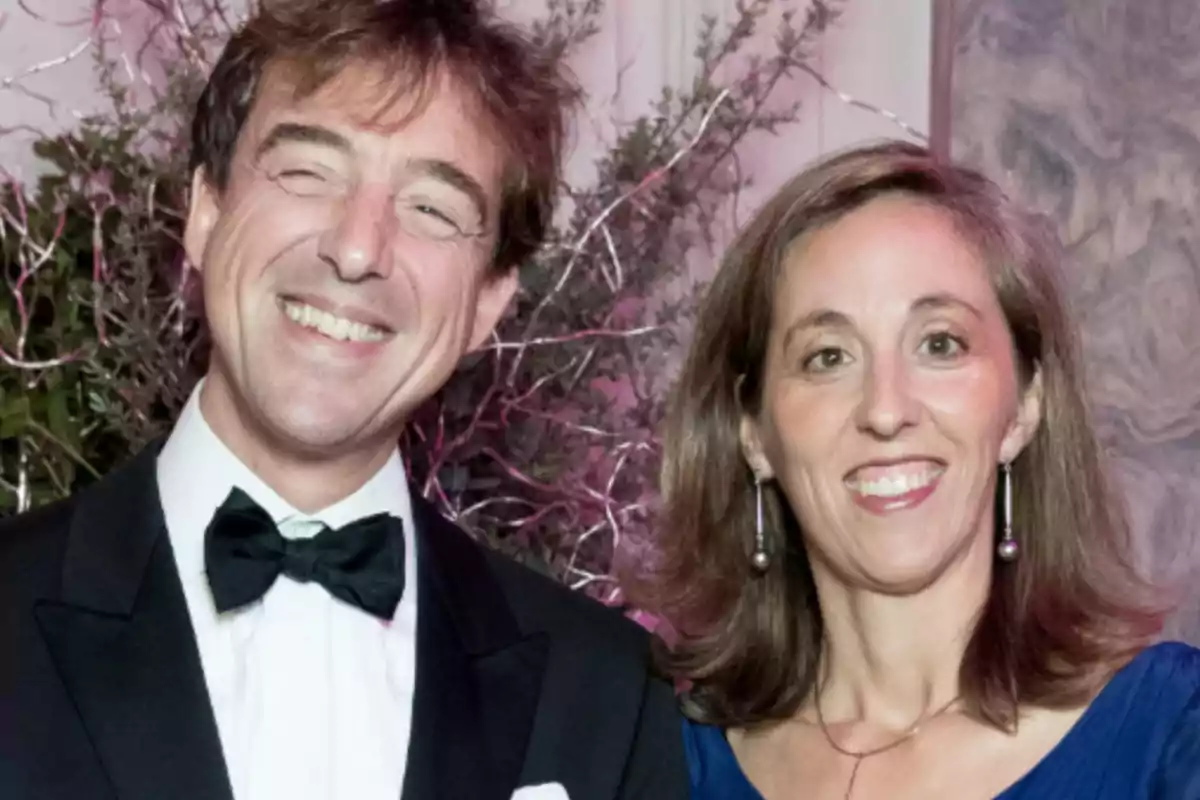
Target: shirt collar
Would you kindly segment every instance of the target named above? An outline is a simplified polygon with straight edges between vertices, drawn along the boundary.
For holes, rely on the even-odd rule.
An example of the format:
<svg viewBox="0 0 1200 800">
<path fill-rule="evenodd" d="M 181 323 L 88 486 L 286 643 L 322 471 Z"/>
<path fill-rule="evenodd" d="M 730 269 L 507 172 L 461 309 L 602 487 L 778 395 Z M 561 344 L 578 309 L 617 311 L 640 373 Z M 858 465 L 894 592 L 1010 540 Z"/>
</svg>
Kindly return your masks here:
<svg viewBox="0 0 1200 800">
<path fill-rule="evenodd" d="M 334 529 L 364 517 L 383 512 L 400 518 L 407 533 L 413 530 L 411 501 L 406 473 L 398 450 L 393 451 L 383 466 L 361 487 L 351 495 L 313 514 L 302 514 L 264 482 L 227 447 L 207 423 L 199 406 L 202 381 L 193 391 L 158 458 L 157 475 L 166 524 L 181 573 L 202 573 L 204 569 L 203 539 L 208 523 L 234 487 L 239 488 L 265 509 L 276 523 L 297 518 L 317 520 Z M 411 558 L 411 544 L 405 549 Z"/>
</svg>

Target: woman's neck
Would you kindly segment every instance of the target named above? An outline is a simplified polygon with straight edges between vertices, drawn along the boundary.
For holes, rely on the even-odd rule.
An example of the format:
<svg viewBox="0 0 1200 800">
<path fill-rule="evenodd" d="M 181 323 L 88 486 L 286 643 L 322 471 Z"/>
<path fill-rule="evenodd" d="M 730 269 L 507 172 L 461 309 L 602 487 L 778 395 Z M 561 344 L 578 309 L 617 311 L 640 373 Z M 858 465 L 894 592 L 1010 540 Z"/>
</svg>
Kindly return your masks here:
<svg viewBox="0 0 1200 800">
<path fill-rule="evenodd" d="M 977 539 L 984 547 L 974 546 L 927 587 L 913 594 L 891 595 L 848 586 L 814 563 L 814 573 L 825 629 L 825 647 L 818 685 L 805 710 L 812 712 L 818 698 L 824 718 L 832 722 L 866 721 L 875 726 L 900 731 L 950 702 L 960 694 L 959 677 L 963 655 L 988 594 L 991 580 L 992 555 L 989 536 Z"/>
</svg>

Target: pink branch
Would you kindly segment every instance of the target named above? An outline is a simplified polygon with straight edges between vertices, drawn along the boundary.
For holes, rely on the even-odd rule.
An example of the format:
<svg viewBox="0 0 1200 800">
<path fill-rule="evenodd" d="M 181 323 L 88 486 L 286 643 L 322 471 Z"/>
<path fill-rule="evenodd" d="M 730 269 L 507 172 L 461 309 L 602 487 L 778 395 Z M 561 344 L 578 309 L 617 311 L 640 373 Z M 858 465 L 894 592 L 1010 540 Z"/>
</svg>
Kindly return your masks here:
<svg viewBox="0 0 1200 800">
<path fill-rule="evenodd" d="M 607 330 L 595 329 L 583 330 L 558 336 L 533 338 L 515 342 L 498 342 L 488 345 L 483 349 L 494 350 L 522 350 L 533 346 L 556 345 L 593 338 L 629 338 L 662 330 L 664 326 L 658 325 L 653 325 L 627 330 Z"/>
<path fill-rule="evenodd" d="M 552 495 L 556 494 L 561 495 L 591 504 L 590 499 L 576 492 L 572 492 L 561 487 L 551 486 L 531 478 L 500 455 L 492 447 L 482 448 L 481 453 L 490 458 L 500 465 L 510 477 L 531 487 Z"/>
<path fill-rule="evenodd" d="M 102 234 L 102 220 L 105 210 L 93 202 L 91 206 L 93 219 L 92 234 L 92 258 L 93 262 L 92 277 L 94 296 L 93 302 L 94 316 L 98 338 L 101 346 L 108 346 L 108 340 L 103 303 L 105 287 L 104 279 L 107 272 L 107 264 L 104 256 L 105 246 Z"/>
<path fill-rule="evenodd" d="M 586 245 L 596 231 L 621 205 L 669 172 L 690 152 L 697 146 L 703 137 L 716 111 L 730 94 L 730 89 L 725 87 L 705 112 L 695 134 L 685 146 L 676 151 L 666 165 L 646 175 L 634 188 L 627 191 L 611 202 L 588 225 L 572 247 L 572 254 L 553 289 L 542 298 L 531 314 L 529 322 L 525 327 L 527 334 L 534 330 L 544 310 L 561 291 L 573 273 L 576 264 Z M 508 384 L 513 386 L 525 349 L 520 347 L 509 371 Z"/>
<path fill-rule="evenodd" d="M 53 25 L 57 27 L 76 27 L 83 24 L 87 24 L 94 16 L 92 15 L 74 20 L 66 21 L 53 21 L 37 13 L 31 9 L 25 0 L 18 0 L 18 6 L 28 15 L 38 21 Z"/>
<path fill-rule="evenodd" d="M 93 37 L 89 36 L 64 55 L 35 64 L 25 69 L 24 71 L 0 80 L 0 89 L 12 88 L 14 84 L 28 77 L 53 67 L 68 63 L 76 58 L 88 49 L 93 42 Z"/>
<path fill-rule="evenodd" d="M 6 365 L 15 369 L 28 371 L 45 370 L 59 367 L 76 360 L 82 355 L 82 351 L 77 351 L 51 359 L 39 361 L 30 361 L 21 359 L 10 354 L 0 346 L 0 358 Z"/>
<path fill-rule="evenodd" d="M 508 409 L 514 409 L 535 418 L 543 419 L 571 430 L 588 435 L 606 439 L 619 438 L 622 434 L 617 432 L 607 431 L 594 427 L 570 422 L 562 419 L 557 415 L 535 409 L 519 404 L 515 401 L 510 401 L 507 406 Z"/>
</svg>

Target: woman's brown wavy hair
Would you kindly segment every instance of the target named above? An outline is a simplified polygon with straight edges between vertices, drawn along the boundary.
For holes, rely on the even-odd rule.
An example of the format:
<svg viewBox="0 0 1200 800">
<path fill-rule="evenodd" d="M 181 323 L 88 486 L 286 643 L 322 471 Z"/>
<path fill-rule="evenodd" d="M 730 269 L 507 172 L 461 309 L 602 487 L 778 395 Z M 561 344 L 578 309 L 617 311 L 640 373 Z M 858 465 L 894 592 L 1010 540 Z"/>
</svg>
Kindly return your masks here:
<svg viewBox="0 0 1200 800">
<path fill-rule="evenodd" d="M 1161 614 L 1128 561 L 1130 542 L 1126 521 L 1105 480 L 1100 446 L 1088 421 L 1075 334 L 1055 280 L 1060 254 L 1046 228 L 1019 210 L 995 184 L 976 172 L 938 159 L 919 146 L 893 142 L 848 151 L 822 161 L 790 181 L 754 218 L 729 249 L 701 307 L 690 348 L 668 407 L 662 485 L 665 505 L 657 545 L 661 557 L 629 581 L 633 602 L 665 617 L 679 636 L 665 659 L 669 671 L 689 687 L 683 698 L 685 711 L 694 719 L 724 726 L 746 727 L 793 716 L 813 691 L 824 637 L 821 611 L 797 521 L 773 484 L 765 488 L 771 567 L 761 576 L 751 566 L 755 521 L 753 476 L 743 457 L 737 432 L 742 414 L 758 412 L 776 288 L 787 248 L 792 242 L 879 197 L 899 193 L 944 211 L 984 259 L 1010 331 L 1023 383 L 1040 369 L 1044 393 L 1042 424 L 1012 467 L 1014 491 L 1013 529 L 1021 550 L 1018 561 L 997 566 L 990 595 L 980 614 L 961 667 L 961 687 L 968 710 L 987 723 L 1010 730 L 1021 704 L 1066 708 L 1086 702 L 1110 675 L 1161 628 Z"/>
</svg>

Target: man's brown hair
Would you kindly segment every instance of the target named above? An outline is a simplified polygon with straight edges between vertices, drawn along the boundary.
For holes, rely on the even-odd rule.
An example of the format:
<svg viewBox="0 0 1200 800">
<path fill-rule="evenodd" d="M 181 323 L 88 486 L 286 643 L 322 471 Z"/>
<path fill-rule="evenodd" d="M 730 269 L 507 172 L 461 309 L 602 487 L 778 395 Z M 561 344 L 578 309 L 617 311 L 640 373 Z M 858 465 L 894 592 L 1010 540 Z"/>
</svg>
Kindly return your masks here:
<svg viewBox="0 0 1200 800">
<path fill-rule="evenodd" d="M 519 265 L 540 246 L 551 220 L 566 136 L 567 112 L 579 95 L 563 70 L 559 49 L 534 41 L 472 0 L 279 0 L 264 5 L 227 43 L 198 101 L 192 127 L 191 169 L 203 168 L 208 181 L 220 192 L 227 184 L 237 141 L 269 69 L 285 70 L 298 98 L 308 96 L 328 83 L 352 63 L 368 64 L 396 77 L 395 95 L 415 95 L 417 110 L 439 77 L 448 76 L 469 92 L 484 125 L 490 125 L 510 158 L 503 189 L 493 266 L 503 271 Z"/>
</svg>

